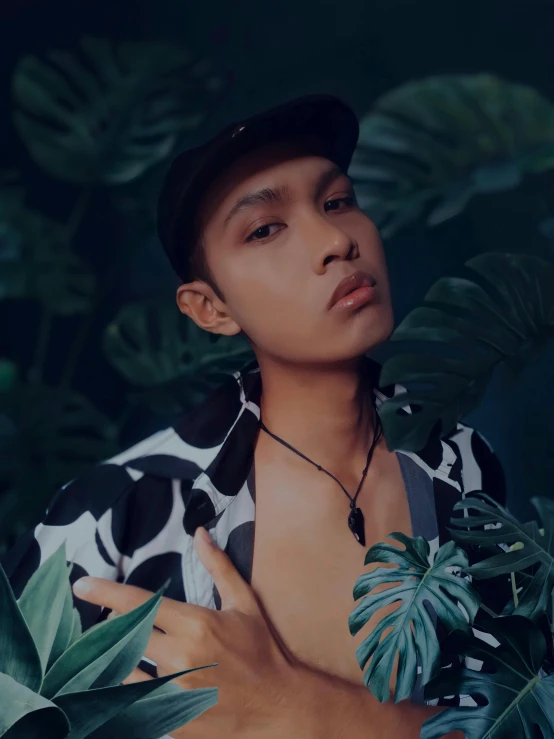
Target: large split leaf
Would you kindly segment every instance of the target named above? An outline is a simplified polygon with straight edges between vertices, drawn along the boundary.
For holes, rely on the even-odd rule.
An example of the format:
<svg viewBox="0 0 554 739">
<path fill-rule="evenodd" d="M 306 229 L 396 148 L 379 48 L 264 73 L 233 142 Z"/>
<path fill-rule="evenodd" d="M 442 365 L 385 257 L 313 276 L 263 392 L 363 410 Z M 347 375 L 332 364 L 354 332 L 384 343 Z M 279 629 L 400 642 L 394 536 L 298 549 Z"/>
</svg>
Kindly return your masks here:
<svg viewBox="0 0 554 739">
<path fill-rule="evenodd" d="M 425 214 L 430 225 L 437 224 L 460 213 L 475 194 L 505 190 L 517 186 L 526 172 L 536 173 L 554 168 L 554 105 L 529 86 L 509 82 L 490 74 L 440 75 L 406 83 L 381 96 L 360 123 L 360 138 L 349 172 L 355 183 L 360 205 L 379 226 L 385 238 Z"/>
<path fill-rule="evenodd" d="M 198 127 L 204 119 L 209 106 L 222 87 L 222 79 L 213 73 L 208 63 L 194 58 L 183 49 L 168 42 L 125 42 L 114 45 L 109 39 L 86 37 L 81 42 L 82 58 L 64 51 L 47 51 L 49 64 L 27 55 L 18 62 L 13 78 L 12 89 L 17 108 L 14 114 L 14 122 L 33 159 L 51 175 L 71 182 L 93 184 L 118 184 L 133 180 L 170 153 L 179 135 Z"/>
<path fill-rule="evenodd" d="M 541 630 L 526 618 L 519 616 L 508 616 L 487 621 L 486 631 L 500 644 L 495 647 L 472 634 L 456 630 L 449 636 L 445 647 L 454 653 L 482 661 L 485 665 L 481 671 L 464 668 L 443 671 L 425 688 L 425 697 L 429 699 L 458 695 L 482 696 L 487 704 L 448 709 L 425 722 L 421 734 L 421 739 L 437 739 L 454 730 L 461 730 L 468 739 L 513 739 L 517 737 L 551 737 L 554 732 L 554 676 L 545 674 L 541 669 L 547 653 L 545 638 Z"/>
<path fill-rule="evenodd" d="M 0 297 L 37 299 L 55 315 L 70 315 L 85 312 L 90 308 L 96 286 L 94 276 L 83 260 L 72 251 L 64 226 L 25 205 L 23 191 L 15 186 L 0 190 Z"/>
<path fill-rule="evenodd" d="M 41 385 L 21 384 L 16 385 L 9 393 L 0 394 L 0 420 L 3 416 L 10 421 L 11 434 L 1 435 L 0 457 L 12 470 L 12 488 L 17 491 L 18 500 L 2 523 L 8 528 L 16 519 L 29 526 L 43 510 L 48 500 L 56 489 L 81 474 L 84 468 L 116 453 L 117 428 L 106 416 L 93 407 L 88 400 L 76 392 L 51 388 Z"/>
<path fill-rule="evenodd" d="M 501 361 L 507 361 L 517 368 L 521 362 L 532 360 L 554 334 L 554 266 L 538 257 L 522 254 L 484 253 L 466 262 L 468 277 L 444 277 L 435 283 L 425 297 L 425 305 L 410 312 L 391 336 L 392 342 L 419 342 L 421 347 L 418 353 L 398 351 L 385 362 L 379 379 L 380 385 L 399 383 L 409 391 L 384 402 L 380 412 L 389 448 L 418 451 L 425 446 L 432 431 L 439 423 L 442 435 L 450 433 L 463 416 L 478 406 L 483 396 L 494 367 Z M 412 414 L 402 413 L 401 409 L 408 404 L 412 406 Z"/>
<path fill-rule="evenodd" d="M 155 410 L 167 414 L 177 413 L 200 400 L 222 373 L 231 373 L 250 361 L 254 356 L 247 341 L 240 337 L 217 336 L 201 329 L 191 320 L 183 316 L 174 305 L 166 300 L 125 305 L 112 323 L 107 327 L 104 338 L 104 348 L 111 363 L 132 383 L 145 388 L 135 399 L 146 403 Z"/>
<path fill-rule="evenodd" d="M 451 517 L 451 523 L 457 527 L 450 530 L 453 538 L 462 545 L 472 545 L 494 550 L 505 544 L 507 549 L 470 566 L 466 572 L 477 579 L 488 579 L 516 572 L 527 572 L 518 596 L 518 603 L 513 613 L 534 620 L 540 617 L 551 605 L 551 597 L 554 586 L 554 501 L 543 497 L 530 499 L 542 519 L 542 530 L 535 521 L 521 523 L 503 507 L 484 493 L 478 497 L 471 496 L 457 502 L 452 510 L 468 512 L 464 517 Z M 483 526 L 490 526 L 485 531 Z"/>
<path fill-rule="evenodd" d="M 465 553 L 450 541 L 440 547 L 431 563 L 429 543 L 422 537 L 411 538 L 398 531 L 387 536 L 404 544 L 405 550 L 384 542 L 371 546 L 366 553 L 365 564 L 376 563 L 394 564 L 398 567 L 379 567 L 359 578 L 354 587 L 354 600 L 365 596 L 349 616 L 349 630 L 353 636 L 382 608 L 398 603 L 397 609 L 382 618 L 356 650 L 356 656 L 361 669 L 372 659 L 363 680 L 370 690 L 381 702 L 389 699 L 389 688 L 395 660 L 398 653 L 398 667 L 394 699 L 396 703 L 410 696 L 415 686 L 418 663 L 421 667 L 423 684 L 427 683 L 438 669 L 440 657 L 436 628 L 427 604 L 431 606 L 439 620 L 450 630 L 470 628 L 466 617 L 458 604 L 464 606 L 471 623 L 479 606 L 479 597 L 468 581 L 448 571 L 449 568 L 465 568 L 468 562 Z M 382 585 L 393 585 L 377 592 L 371 592 Z M 392 626 L 391 632 L 383 636 L 384 632 Z"/>
</svg>

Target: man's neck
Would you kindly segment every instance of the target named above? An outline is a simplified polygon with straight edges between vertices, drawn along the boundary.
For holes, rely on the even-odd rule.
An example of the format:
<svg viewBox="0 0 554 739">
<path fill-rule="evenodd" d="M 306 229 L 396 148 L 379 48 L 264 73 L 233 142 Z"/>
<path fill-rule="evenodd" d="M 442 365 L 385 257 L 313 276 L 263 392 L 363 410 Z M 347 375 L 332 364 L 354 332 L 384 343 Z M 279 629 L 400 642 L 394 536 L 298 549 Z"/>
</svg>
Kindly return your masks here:
<svg viewBox="0 0 554 739">
<path fill-rule="evenodd" d="M 260 362 L 262 383 L 261 408 L 261 419 L 267 428 L 311 460 L 338 477 L 341 473 L 354 475 L 364 467 L 369 448 L 373 440 L 374 412 L 372 402 L 373 394 L 369 378 L 363 371 L 363 357 L 350 363 L 339 366 L 300 367 L 296 365 L 277 365 L 271 362 Z M 275 441 L 287 454 L 296 455 Z"/>
</svg>

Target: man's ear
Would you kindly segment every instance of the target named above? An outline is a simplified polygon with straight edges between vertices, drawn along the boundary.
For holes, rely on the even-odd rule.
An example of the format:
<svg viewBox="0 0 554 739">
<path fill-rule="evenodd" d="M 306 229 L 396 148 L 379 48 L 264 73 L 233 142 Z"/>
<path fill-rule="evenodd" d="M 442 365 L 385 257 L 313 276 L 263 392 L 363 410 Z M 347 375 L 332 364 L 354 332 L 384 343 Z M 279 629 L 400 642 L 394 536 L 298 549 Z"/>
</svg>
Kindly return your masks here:
<svg viewBox="0 0 554 739">
<path fill-rule="evenodd" d="M 211 286 L 200 279 L 192 282 L 183 284 L 177 289 L 176 300 L 179 310 L 190 318 L 201 328 L 209 332 L 231 336 L 240 333 L 241 328 L 229 315 L 226 304 L 218 298 Z"/>
</svg>

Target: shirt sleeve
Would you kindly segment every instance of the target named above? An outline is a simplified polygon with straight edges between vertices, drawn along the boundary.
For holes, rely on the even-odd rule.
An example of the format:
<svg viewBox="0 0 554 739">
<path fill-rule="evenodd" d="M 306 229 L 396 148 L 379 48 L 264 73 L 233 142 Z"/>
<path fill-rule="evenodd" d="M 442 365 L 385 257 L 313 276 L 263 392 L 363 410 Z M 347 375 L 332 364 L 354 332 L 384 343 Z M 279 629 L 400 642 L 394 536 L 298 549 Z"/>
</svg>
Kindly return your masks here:
<svg viewBox="0 0 554 739">
<path fill-rule="evenodd" d="M 15 598 L 19 598 L 31 575 L 65 542 L 66 562 L 73 565 L 70 575 L 71 584 L 81 577 L 89 575 L 117 581 L 122 581 L 119 550 L 114 543 L 112 531 L 112 510 L 118 499 L 133 488 L 135 483 L 126 468 L 117 464 L 104 463 L 96 466 L 86 474 L 61 487 L 53 496 L 40 523 L 22 536 L 12 547 L 0 557 L 0 563 L 10 582 Z M 74 596 L 74 603 L 81 617 L 83 631 L 96 623 L 103 608 L 87 602 Z"/>
<path fill-rule="evenodd" d="M 506 507 L 507 497 L 506 478 L 501 464 L 491 445 L 481 433 L 473 429 L 471 436 L 471 451 L 473 462 L 477 469 L 477 475 L 471 475 L 471 469 L 464 465 L 464 474 L 468 479 L 465 485 L 466 491 L 480 489 L 502 505 Z"/>
</svg>

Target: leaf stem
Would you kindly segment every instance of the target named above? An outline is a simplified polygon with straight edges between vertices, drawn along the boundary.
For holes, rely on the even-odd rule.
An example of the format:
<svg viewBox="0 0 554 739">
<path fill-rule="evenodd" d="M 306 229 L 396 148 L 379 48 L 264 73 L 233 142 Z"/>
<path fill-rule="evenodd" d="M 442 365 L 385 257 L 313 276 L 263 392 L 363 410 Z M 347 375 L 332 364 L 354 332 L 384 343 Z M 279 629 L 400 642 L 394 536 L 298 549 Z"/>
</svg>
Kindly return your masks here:
<svg viewBox="0 0 554 739">
<path fill-rule="evenodd" d="M 519 601 L 516 587 L 515 578 L 515 574 L 516 573 L 512 572 L 510 573 L 511 579 L 513 596 L 514 600 L 515 607 L 517 608 L 519 604 Z"/>
</svg>

